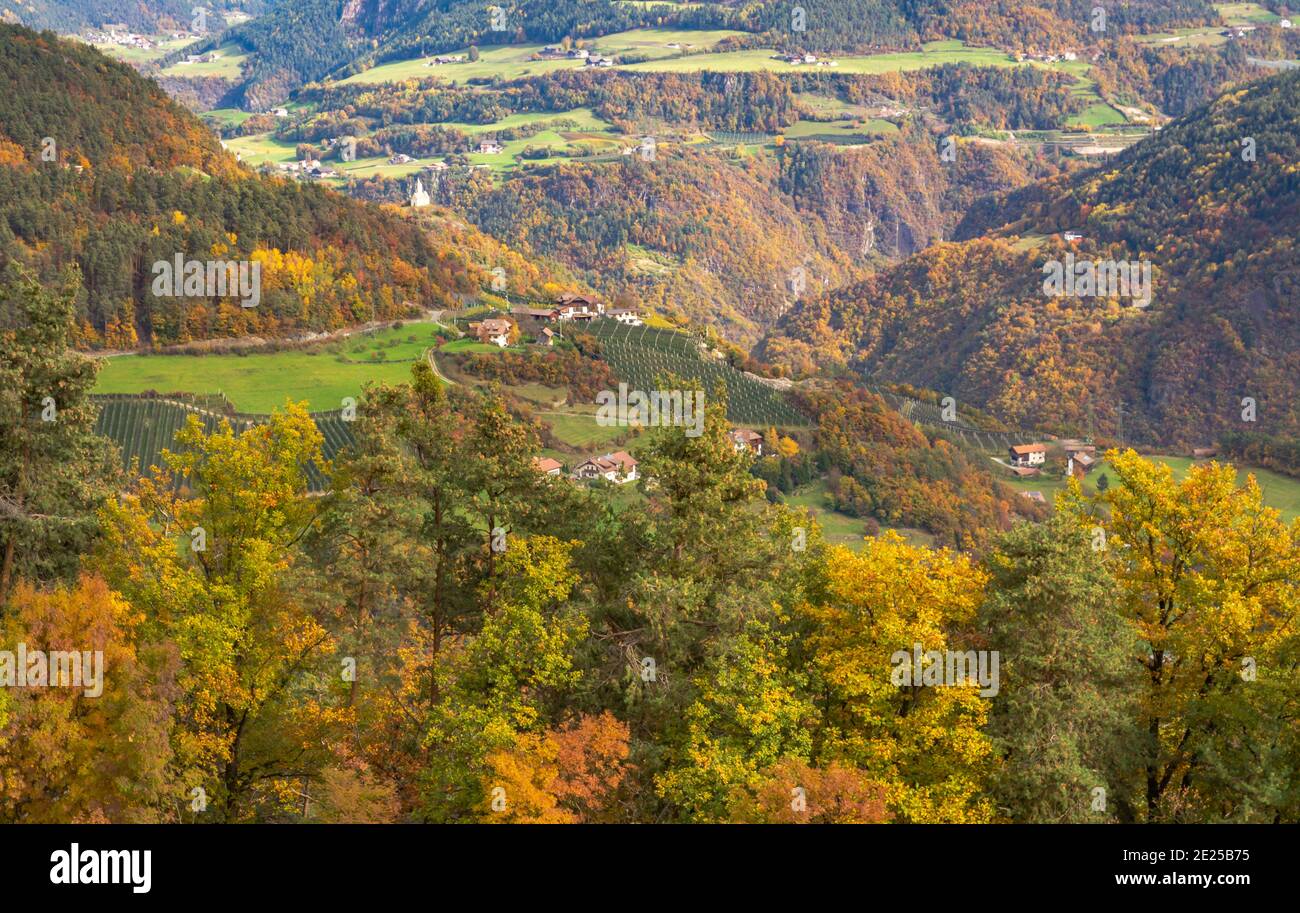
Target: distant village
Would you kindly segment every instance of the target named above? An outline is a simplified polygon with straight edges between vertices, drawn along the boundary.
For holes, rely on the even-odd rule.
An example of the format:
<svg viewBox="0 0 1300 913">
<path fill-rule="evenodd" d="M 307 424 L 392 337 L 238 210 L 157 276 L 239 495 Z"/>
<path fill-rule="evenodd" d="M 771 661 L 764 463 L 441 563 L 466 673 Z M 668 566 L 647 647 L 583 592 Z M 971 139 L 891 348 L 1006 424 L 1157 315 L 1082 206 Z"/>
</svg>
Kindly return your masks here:
<svg viewBox="0 0 1300 913">
<path fill-rule="evenodd" d="M 181 31 L 175 31 L 161 35 L 147 36 L 131 32 L 125 24 L 105 23 L 101 29 L 88 29 L 82 35 L 83 40 L 96 45 L 114 45 L 145 50 L 156 50 L 163 41 L 184 39 L 198 40 L 202 35 Z"/>
</svg>

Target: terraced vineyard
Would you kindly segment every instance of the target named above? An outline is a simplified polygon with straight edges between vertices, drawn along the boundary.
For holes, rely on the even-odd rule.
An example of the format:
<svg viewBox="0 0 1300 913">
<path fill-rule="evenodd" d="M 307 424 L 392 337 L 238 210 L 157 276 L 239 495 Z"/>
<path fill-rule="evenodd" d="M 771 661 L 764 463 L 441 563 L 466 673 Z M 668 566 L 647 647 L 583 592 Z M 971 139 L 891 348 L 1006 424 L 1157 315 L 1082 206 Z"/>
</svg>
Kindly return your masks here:
<svg viewBox="0 0 1300 913">
<path fill-rule="evenodd" d="M 163 463 L 162 450 L 174 448 L 174 436 L 191 415 L 197 415 L 209 434 L 218 429 L 223 420 L 229 421 L 236 431 L 242 431 L 270 420 L 268 414 L 228 413 L 216 401 L 122 394 L 92 395 L 99 408 L 95 431 L 115 441 L 122 453 L 124 469 L 130 472 L 138 462 L 139 471 L 146 473 Z M 339 410 L 311 414 L 324 437 L 323 454 L 329 460 L 353 441 L 350 428 Z M 306 467 L 311 491 L 323 491 L 327 486 L 327 480 L 316 465 Z"/>
<path fill-rule="evenodd" d="M 618 377 L 632 388 L 647 391 L 661 388 L 658 380 L 670 374 L 700 382 L 706 392 L 711 392 L 720 381 L 728 392 L 728 419 L 735 423 L 765 427 L 771 425 L 807 425 L 809 420 L 793 408 L 784 394 L 719 360 L 713 360 L 703 355 L 694 337 L 674 330 L 645 326 L 635 327 L 600 318 L 584 331 L 596 337 L 604 348 L 604 356 Z"/>
</svg>

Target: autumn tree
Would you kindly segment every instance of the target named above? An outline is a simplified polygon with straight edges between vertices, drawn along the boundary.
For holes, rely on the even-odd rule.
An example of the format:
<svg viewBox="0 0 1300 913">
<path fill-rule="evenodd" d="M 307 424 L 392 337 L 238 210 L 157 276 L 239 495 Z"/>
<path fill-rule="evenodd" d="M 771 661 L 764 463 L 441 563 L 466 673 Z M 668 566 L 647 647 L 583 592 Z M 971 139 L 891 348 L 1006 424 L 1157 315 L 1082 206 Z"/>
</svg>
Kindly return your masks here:
<svg viewBox="0 0 1300 913">
<path fill-rule="evenodd" d="M 970 680 L 927 685 L 917 669 L 909 680 L 896 678 L 900 662 L 909 664 L 917 644 L 922 651 L 965 651 L 986 575 L 965 555 L 910 545 L 893 532 L 887 532 L 855 553 L 841 546 L 830 549 L 825 563 L 825 591 L 801 609 L 811 626 L 807 644 L 811 694 L 817 695 L 818 718 L 812 734 L 815 765 L 837 760 L 860 769 L 881 787 L 891 817 L 910 822 L 983 822 L 994 816 L 985 786 L 993 759 L 992 744 L 982 730 L 988 714 L 988 698 L 980 696 L 981 686 Z"/>
<path fill-rule="evenodd" d="M 448 650 L 445 695 L 431 710 L 426 739 L 430 752 L 422 784 L 423 802 L 420 814 L 425 820 L 449 822 L 487 819 L 494 810 L 489 803 L 494 784 L 484 782 L 489 769 L 510 769 L 517 789 L 534 782 L 535 774 L 547 782 L 547 773 L 524 773 L 536 765 L 501 759 L 523 742 L 523 753 L 544 760 L 549 750 L 535 742 L 557 718 L 581 675 L 575 663 L 576 651 L 587 630 L 587 619 L 568 602 L 578 578 L 570 566 L 573 545 L 545 535 L 512 539 L 500 561 L 499 574 L 482 583 L 480 599 L 490 590 L 495 597 L 478 630 L 456 638 Z"/>
<path fill-rule="evenodd" d="M 14 651 L 22 643 L 30 654 L 43 650 L 49 677 L 59 668 L 70 674 L 73 667 L 53 659 L 55 652 L 65 652 L 79 669 L 74 688 L 47 677 L 48 686 L 15 687 L 11 680 L 0 691 L 0 820 L 8 822 L 62 823 L 77 822 L 145 823 L 175 820 L 181 804 L 173 786 L 171 737 L 180 655 L 173 644 L 152 640 L 145 616 L 99 578 L 82 576 L 74 585 L 41 590 L 23 581 L 12 593 L 9 612 L 0 625 L 0 649 Z"/>
<path fill-rule="evenodd" d="M 1147 753 L 1134 759 L 1143 786 L 1133 802 L 1141 821 L 1293 821 L 1298 810 L 1295 773 L 1297 757 L 1297 613 L 1300 609 L 1300 521 L 1284 524 L 1275 509 L 1266 507 L 1253 476 L 1238 486 L 1235 468 L 1215 463 L 1193 466 L 1179 482 L 1168 465 L 1146 460 L 1130 450 L 1106 453 L 1116 481 L 1098 499 L 1109 515 L 1101 520 L 1111 571 L 1121 587 L 1119 608 L 1139 641 L 1131 660 L 1143 675 L 1137 720 L 1147 736 Z M 1067 508 L 1090 527 L 1098 523 L 1076 488 Z"/>
<path fill-rule="evenodd" d="M 145 629 L 174 642 L 185 660 L 178 679 L 184 695 L 173 742 L 179 781 L 186 791 L 201 790 L 207 808 L 198 811 L 222 821 L 275 817 L 296 806 L 300 783 L 318 772 L 331 719 L 316 681 L 340 680 L 338 669 L 320 668 L 334 642 L 314 610 L 310 587 L 299 586 L 300 543 L 315 518 L 316 507 L 307 496 L 306 465 L 321 464 L 321 434 L 303 406 L 290 404 L 268 422 L 237 433 L 228 423 L 208 436 L 195 416 L 176 435 L 177 452 L 164 452 L 167 468 L 158 479 L 142 479 L 132 493 L 102 509 L 105 542 L 97 563 L 115 588 L 146 615 Z M 174 492 L 173 477 L 188 481 L 189 497 Z"/>
</svg>

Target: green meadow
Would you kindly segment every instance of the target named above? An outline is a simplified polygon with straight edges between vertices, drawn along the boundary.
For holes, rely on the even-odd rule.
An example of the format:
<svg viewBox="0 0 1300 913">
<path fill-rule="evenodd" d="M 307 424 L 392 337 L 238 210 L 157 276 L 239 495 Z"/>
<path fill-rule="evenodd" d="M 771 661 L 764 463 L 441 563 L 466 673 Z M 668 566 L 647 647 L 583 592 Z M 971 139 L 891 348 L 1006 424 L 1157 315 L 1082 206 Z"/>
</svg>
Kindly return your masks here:
<svg viewBox="0 0 1300 913">
<path fill-rule="evenodd" d="M 381 65 L 349 77 L 341 83 L 382 83 L 434 77 L 441 80 L 462 83 L 474 79 L 512 79 L 564 70 L 583 69 L 586 65 L 583 60 L 564 57 L 532 59 L 543 50 L 543 43 L 479 47 L 479 60 L 435 65 L 430 57 L 414 58 Z M 659 58 L 673 57 L 687 50 L 707 49 L 726 37 L 744 33 L 728 30 L 693 30 L 646 29 L 624 32 L 585 41 L 584 48 L 608 56 L 631 53 Z M 468 56 L 469 48 L 464 48 L 454 54 Z"/>
<path fill-rule="evenodd" d="M 1265 503 L 1279 510 L 1283 518 L 1288 521 L 1300 516 L 1300 481 L 1265 469 L 1254 467 L 1239 467 L 1238 472 L 1238 482 L 1244 484 L 1247 475 L 1254 475 L 1261 488 Z M 1048 503 L 1052 502 L 1057 494 L 1065 489 L 1065 480 L 1054 477 L 1042 477 L 1026 479 L 1003 478 L 1007 471 L 992 467 L 993 473 L 1017 491 L 1041 491 Z M 1147 458 L 1163 463 L 1171 467 L 1175 478 L 1183 479 L 1194 462 L 1193 458 L 1167 455 L 1147 455 Z M 1095 494 L 1097 480 L 1105 472 L 1113 485 L 1116 481 L 1114 472 L 1107 472 L 1107 464 L 1103 462 L 1086 477 L 1083 487 L 1086 494 Z"/>
<path fill-rule="evenodd" d="M 241 66 L 248 58 L 248 53 L 237 44 L 225 44 L 215 50 L 216 58 L 209 62 L 186 63 L 183 59 L 162 70 L 160 75 L 172 77 L 219 77 L 234 81 L 241 77 Z"/>
<path fill-rule="evenodd" d="M 148 50 L 114 43 L 90 43 L 96 48 L 106 55 L 121 61 L 137 66 L 154 61 L 193 42 L 194 38 L 164 39 L 159 36 L 151 36 L 158 42 L 156 47 Z"/>
<path fill-rule="evenodd" d="M 307 401 L 311 409 L 321 411 L 339 408 L 344 397 L 357 395 L 367 381 L 398 383 L 408 380 L 412 364 L 430 346 L 435 344 L 437 324 L 430 322 L 410 323 L 398 329 L 387 329 L 370 334 L 345 337 L 330 345 L 330 350 L 235 354 L 123 355 L 104 358 L 94 393 L 136 393 L 152 390 L 162 393 L 224 394 L 240 411 L 259 413 L 282 408 L 286 400 Z"/>
<path fill-rule="evenodd" d="M 967 63 L 983 66 L 1033 65 L 1057 69 L 1080 76 L 1089 68 L 1084 61 L 1018 64 L 1013 57 L 999 49 L 967 47 L 960 39 L 930 42 L 918 51 L 832 57 L 836 66 L 793 65 L 775 57 L 772 48 L 722 52 L 709 50 L 725 37 L 742 34 L 731 30 L 704 30 L 640 29 L 589 40 L 585 46 L 605 55 L 638 54 L 652 59 L 616 67 L 624 70 L 662 72 L 694 72 L 698 71 L 737 72 L 770 70 L 778 73 L 825 69 L 835 72 L 878 74 L 922 69 L 948 63 Z M 479 48 L 479 60 L 437 65 L 430 64 L 431 58 L 418 58 L 385 64 L 348 77 L 343 83 L 378 83 L 430 77 L 462 83 L 472 79 L 502 78 L 507 79 L 546 74 L 558 70 L 583 68 L 584 62 L 570 58 L 530 60 L 544 45 L 531 44 Z M 468 54 L 468 48 L 456 53 Z"/>
<path fill-rule="evenodd" d="M 829 543 L 847 546 L 855 551 L 861 550 L 865 542 L 866 528 L 865 519 L 853 517 L 835 510 L 824 479 L 819 479 L 783 497 L 785 505 L 796 510 L 807 510 L 814 518 L 822 533 L 823 538 Z M 933 536 L 920 529 L 899 527 L 895 528 L 881 525 L 882 530 L 891 529 L 913 544 L 929 546 L 933 544 Z"/>
</svg>

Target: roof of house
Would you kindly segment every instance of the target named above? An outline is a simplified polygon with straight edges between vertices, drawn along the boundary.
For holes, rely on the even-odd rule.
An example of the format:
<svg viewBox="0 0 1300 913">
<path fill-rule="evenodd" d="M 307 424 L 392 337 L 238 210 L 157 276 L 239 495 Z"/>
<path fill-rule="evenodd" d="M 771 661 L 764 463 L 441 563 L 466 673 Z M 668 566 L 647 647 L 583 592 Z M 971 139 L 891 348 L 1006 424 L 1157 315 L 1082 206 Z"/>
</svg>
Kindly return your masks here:
<svg viewBox="0 0 1300 913">
<path fill-rule="evenodd" d="M 1094 457 L 1084 452 L 1078 452 L 1072 455 L 1076 463 L 1083 466 L 1091 466 L 1095 461 Z"/>
<path fill-rule="evenodd" d="M 1035 490 L 1033 491 L 1025 491 L 1018 493 L 1023 497 L 1040 502 L 1045 502 L 1046 500 L 1042 492 Z"/>
<path fill-rule="evenodd" d="M 741 443 L 750 443 L 761 442 L 763 439 L 763 435 L 751 429 L 741 429 L 737 428 L 728 433 L 734 441 Z"/>
<path fill-rule="evenodd" d="M 618 451 L 605 455 L 606 459 L 620 466 L 625 472 L 636 468 L 638 461 L 625 451 Z"/>
<path fill-rule="evenodd" d="M 511 313 L 519 316 L 530 317 L 552 317 L 556 312 L 556 308 L 515 307 L 511 309 Z"/>
<path fill-rule="evenodd" d="M 597 299 L 593 297 L 576 293 L 562 293 L 559 298 L 559 303 L 563 305 L 578 304 L 578 305 L 585 304 L 593 305 L 597 303 Z"/>
<path fill-rule="evenodd" d="M 552 458 L 546 457 L 534 457 L 532 462 L 535 469 L 544 473 L 562 469 L 562 463 Z"/>
<path fill-rule="evenodd" d="M 1037 468 L 1025 467 L 1012 467 L 1011 470 L 1017 477 L 1031 477 L 1039 475 L 1041 471 Z"/>
<path fill-rule="evenodd" d="M 477 324 L 477 326 L 482 332 L 494 335 L 501 333 L 507 333 L 511 330 L 513 325 L 508 319 L 500 318 L 487 318 Z"/>
<path fill-rule="evenodd" d="M 1027 455 L 1031 453 L 1046 452 L 1046 445 L 1035 443 L 1037 444 L 1018 445 L 1014 445 L 1009 448 L 1011 452 L 1019 456 Z"/>
</svg>

